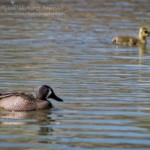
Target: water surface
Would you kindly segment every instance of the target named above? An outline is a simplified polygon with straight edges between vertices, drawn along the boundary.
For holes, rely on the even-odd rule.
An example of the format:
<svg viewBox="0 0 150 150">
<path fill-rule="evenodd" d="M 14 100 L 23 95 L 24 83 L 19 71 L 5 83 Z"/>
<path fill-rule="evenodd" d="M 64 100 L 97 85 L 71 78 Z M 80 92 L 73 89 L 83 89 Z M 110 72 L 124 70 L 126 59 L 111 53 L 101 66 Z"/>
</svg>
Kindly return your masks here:
<svg viewBox="0 0 150 150">
<path fill-rule="evenodd" d="M 9 7 L 16 6 L 34 6 L 38 7 L 49 6 L 63 6 L 64 11 L 60 11 L 55 10 L 55 14 L 48 14 L 47 16 L 29 15 L 30 13 L 24 16 L 20 14 L 21 16 L 2 14 L 4 8 L 1 8 L 0 29 L 0 92 L 13 91 L 11 90 L 30 92 L 34 94 L 37 87 L 43 84 L 47 84 L 53 87 L 57 95 L 64 99 L 64 103 L 52 102 L 56 107 L 51 110 L 44 110 L 36 112 L 9 112 L 2 110 L 0 112 L 0 148 L 5 149 L 9 148 L 13 149 L 20 148 L 18 149 L 67 150 L 109 149 L 116 150 L 135 150 L 140 149 L 145 150 L 150 148 L 150 90 L 150 38 L 146 50 L 135 48 L 120 47 L 112 45 L 111 40 L 114 36 L 121 34 L 131 34 L 136 36 L 140 26 L 150 25 L 150 14 L 149 12 L 150 4 L 148 0 L 143 0 L 133 1 L 129 0 L 123 1 L 111 0 L 107 1 L 103 0 L 98 1 L 83 0 L 65 1 L 67 0 L 55 1 L 50 1 L 46 0 L 41 3 L 23 1 L 18 4 L 18 1 L 9 1 L 0 5 Z M 38 10 L 34 10 L 35 14 L 39 14 Z M 16 13 L 21 11 L 15 9 Z"/>
</svg>

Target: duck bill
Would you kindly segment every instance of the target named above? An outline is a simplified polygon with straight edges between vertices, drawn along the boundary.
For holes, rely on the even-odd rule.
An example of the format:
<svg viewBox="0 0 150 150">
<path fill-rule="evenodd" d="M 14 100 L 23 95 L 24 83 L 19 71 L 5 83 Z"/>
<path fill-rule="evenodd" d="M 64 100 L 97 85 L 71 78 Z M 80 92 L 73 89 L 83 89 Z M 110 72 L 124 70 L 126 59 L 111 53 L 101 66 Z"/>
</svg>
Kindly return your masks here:
<svg viewBox="0 0 150 150">
<path fill-rule="evenodd" d="M 63 100 L 57 96 L 56 96 L 54 92 L 47 98 L 51 98 L 57 101 L 62 102 L 63 102 Z"/>
</svg>

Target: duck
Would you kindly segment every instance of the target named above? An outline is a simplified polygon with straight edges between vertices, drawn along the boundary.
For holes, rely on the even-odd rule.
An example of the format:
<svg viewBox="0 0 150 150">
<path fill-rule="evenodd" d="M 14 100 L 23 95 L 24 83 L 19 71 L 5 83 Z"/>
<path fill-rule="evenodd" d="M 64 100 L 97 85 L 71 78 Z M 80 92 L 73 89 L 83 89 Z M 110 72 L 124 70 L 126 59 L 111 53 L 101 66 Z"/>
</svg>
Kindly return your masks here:
<svg viewBox="0 0 150 150">
<path fill-rule="evenodd" d="M 132 46 L 130 47 L 137 46 L 142 46 L 147 44 L 147 37 L 150 36 L 150 32 L 148 28 L 144 27 L 140 27 L 139 32 L 139 37 L 136 37 L 128 35 L 123 35 L 115 37 L 112 39 L 112 43 L 117 45 L 128 46 Z"/>
<path fill-rule="evenodd" d="M 46 109 L 51 108 L 53 108 L 53 106 L 51 102 L 46 99 L 50 98 L 60 102 L 63 102 L 63 100 L 57 96 L 56 95 L 51 87 L 47 85 L 43 85 L 39 87 L 36 93 L 36 96 L 32 95 L 33 94 L 28 94 L 21 92 L 16 92 L 0 93 L 0 108 L 11 111 L 33 111 Z"/>
</svg>

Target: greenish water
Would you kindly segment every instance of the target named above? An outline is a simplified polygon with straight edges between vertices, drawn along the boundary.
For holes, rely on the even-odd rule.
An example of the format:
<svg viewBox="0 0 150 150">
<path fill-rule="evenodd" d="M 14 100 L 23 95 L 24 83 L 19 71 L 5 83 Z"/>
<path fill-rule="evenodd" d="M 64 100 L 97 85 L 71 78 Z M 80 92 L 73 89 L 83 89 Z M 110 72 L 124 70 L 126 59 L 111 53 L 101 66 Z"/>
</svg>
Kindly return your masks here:
<svg viewBox="0 0 150 150">
<path fill-rule="evenodd" d="M 146 150 L 150 149 L 150 63 L 150 38 L 148 39 L 147 50 L 144 51 L 138 48 L 116 47 L 110 42 L 115 35 L 126 34 L 137 35 L 140 26 L 150 26 L 150 2 L 147 0 L 126 0 L 122 1 L 112 0 L 108 1 L 102 0 L 83 0 L 79 0 L 65 1 L 67 0 L 54 1 L 46 0 L 41 3 L 37 3 L 33 1 L 16 1 L 11 1 L 0 2 L 0 86 L 0 92 L 7 91 L 22 91 L 35 93 L 37 87 L 43 84 L 47 84 L 53 87 L 57 95 L 64 99 L 64 103 L 59 103 L 52 100 L 55 108 L 51 110 L 44 110 L 36 112 L 9 112 L 2 110 L 0 112 L 0 149 L 38 149 L 45 150 L 49 149 L 54 150 L 84 150 L 93 149 L 97 150 L 101 149 L 122 150 L 135 150 L 139 149 Z M 55 10 L 45 10 L 47 6 L 49 8 L 56 6 Z M 29 13 L 24 15 L 24 11 Z M 12 10 L 14 6 L 15 10 Z"/>
</svg>

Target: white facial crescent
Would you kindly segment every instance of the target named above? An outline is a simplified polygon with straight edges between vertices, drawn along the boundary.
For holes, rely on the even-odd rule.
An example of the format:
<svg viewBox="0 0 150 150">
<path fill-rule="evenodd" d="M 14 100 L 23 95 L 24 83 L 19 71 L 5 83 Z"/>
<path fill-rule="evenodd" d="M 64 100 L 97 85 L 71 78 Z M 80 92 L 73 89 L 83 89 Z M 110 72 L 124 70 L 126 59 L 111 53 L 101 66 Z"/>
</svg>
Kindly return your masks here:
<svg viewBox="0 0 150 150">
<path fill-rule="evenodd" d="M 52 93 L 52 92 L 49 88 L 49 91 L 46 97 L 47 99 Z"/>
</svg>

